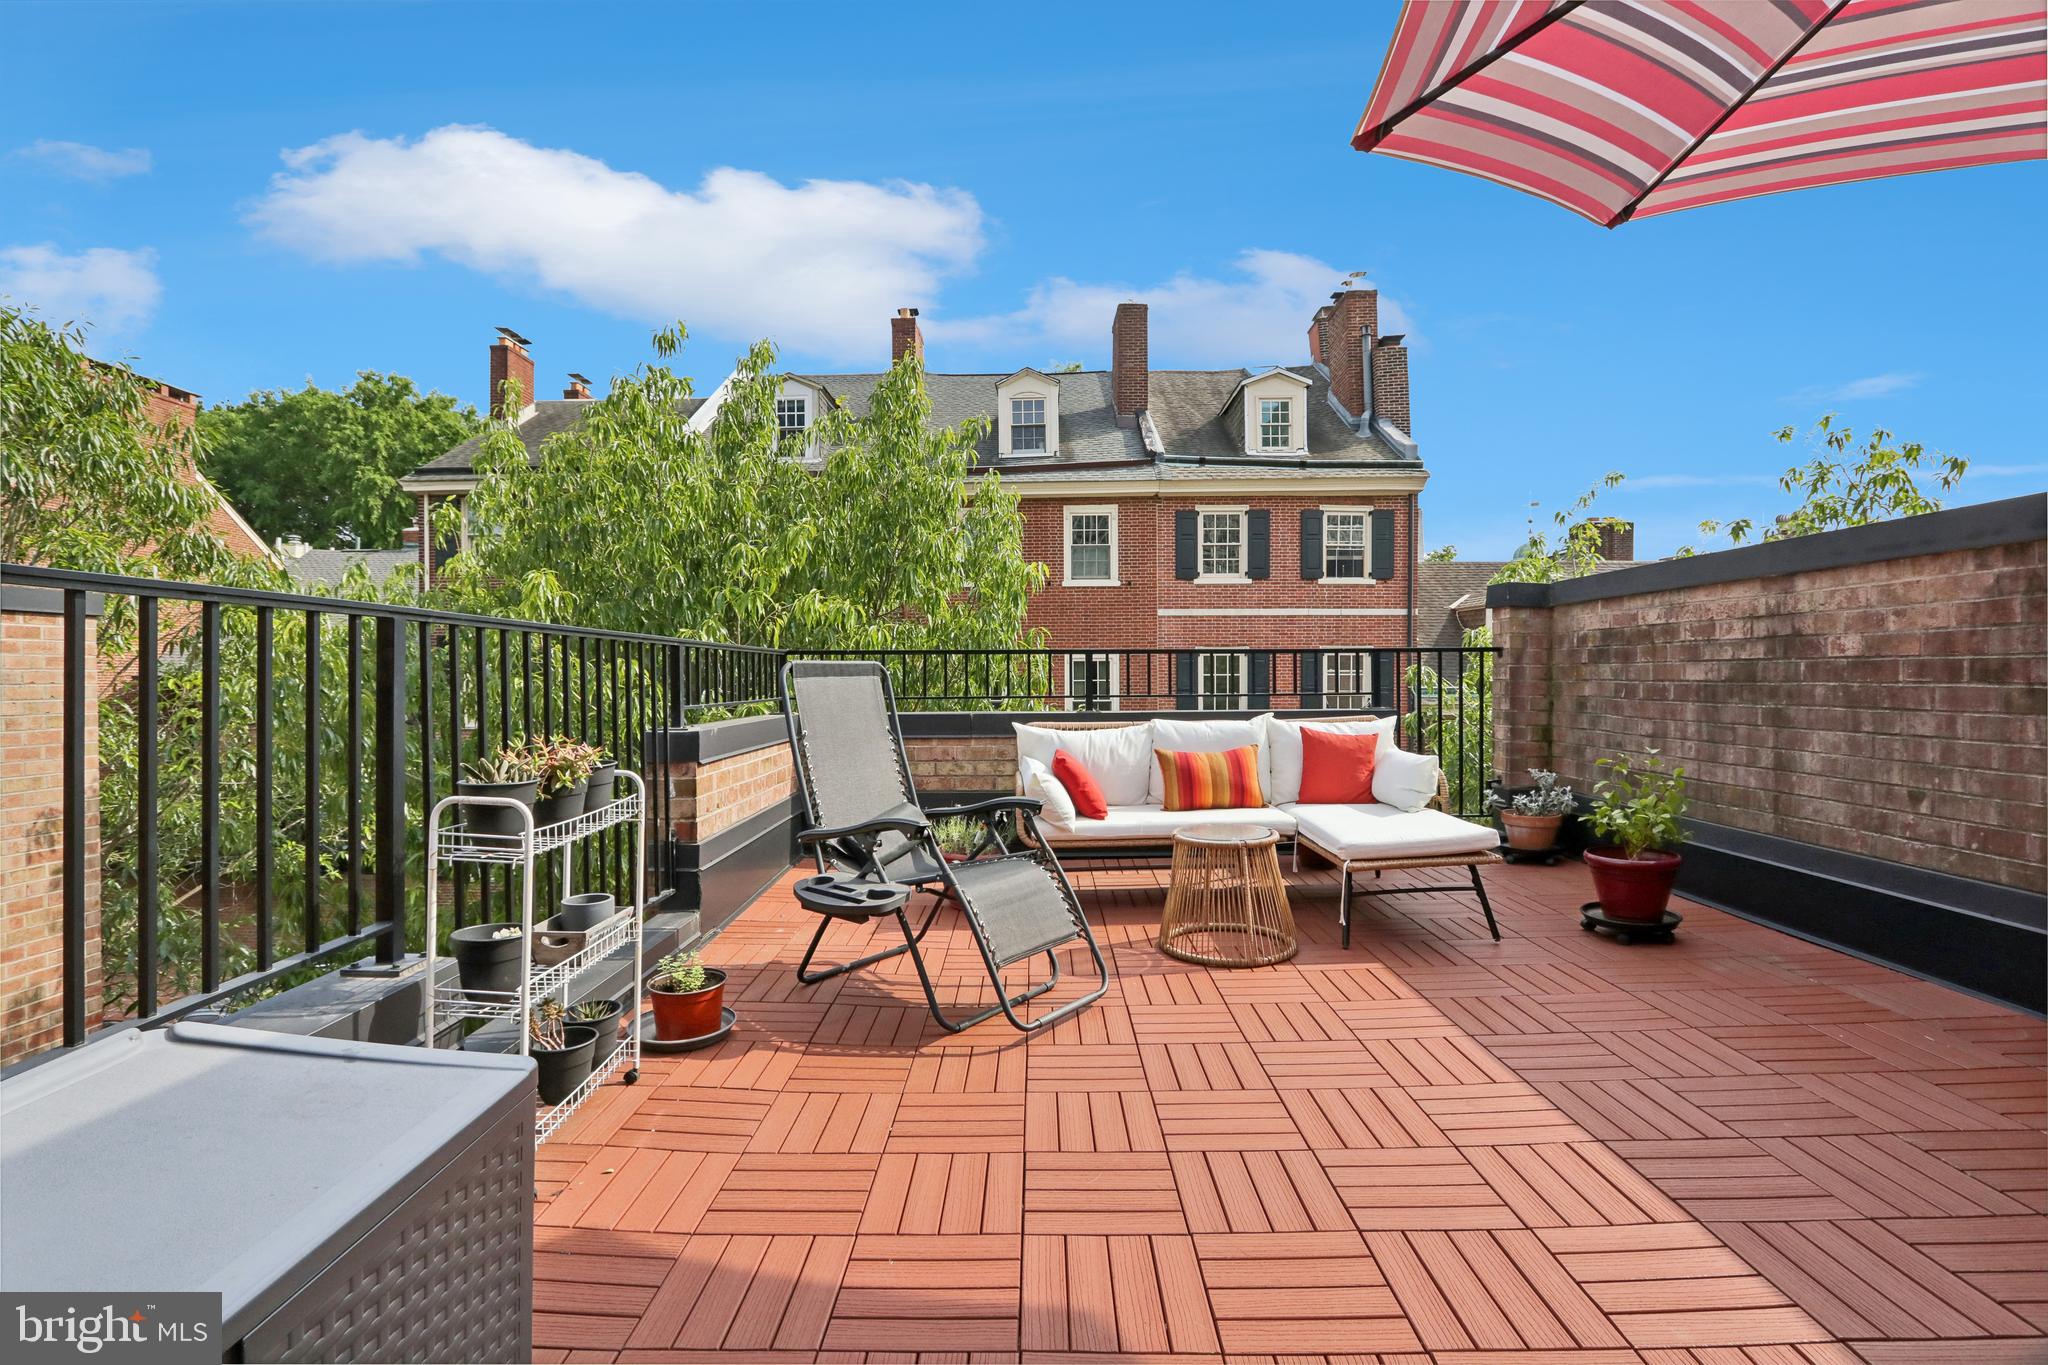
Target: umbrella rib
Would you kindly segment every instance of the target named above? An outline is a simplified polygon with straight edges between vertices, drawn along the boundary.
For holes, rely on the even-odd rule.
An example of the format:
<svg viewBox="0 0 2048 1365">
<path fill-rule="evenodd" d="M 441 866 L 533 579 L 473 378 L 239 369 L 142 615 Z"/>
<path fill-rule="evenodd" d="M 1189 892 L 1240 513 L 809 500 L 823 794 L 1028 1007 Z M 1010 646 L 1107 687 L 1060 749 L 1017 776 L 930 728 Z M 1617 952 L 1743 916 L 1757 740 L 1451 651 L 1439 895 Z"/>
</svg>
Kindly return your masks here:
<svg viewBox="0 0 2048 1365">
<path fill-rule="evenodd" d="M 1604 225 L 1610 229 L 1630 219 L 1635 210 L 1705 143 L 1736 111 L 1740 109 L 1847 6 L 1850 0 L 1836 0 L 1829 10 L 1775 61 L 1761 73 L 1742 95 L 1728 104 L 1720 115 L 1616 214 Z"/>
<path fill-rule="evenodd" d="M 1481 71 L 1584 3 L 1584 0 L 1566 0 L 1513 37 L 1430 87 L 1396 112 L 1382 119 L 1375 127 L 1376 137 L 1363 127 L 1353 136 L 1352 145 L 1356 150 L 1367 151 L 1384 138 L 1386 132 L 1450 89 Z"/>
</svg>

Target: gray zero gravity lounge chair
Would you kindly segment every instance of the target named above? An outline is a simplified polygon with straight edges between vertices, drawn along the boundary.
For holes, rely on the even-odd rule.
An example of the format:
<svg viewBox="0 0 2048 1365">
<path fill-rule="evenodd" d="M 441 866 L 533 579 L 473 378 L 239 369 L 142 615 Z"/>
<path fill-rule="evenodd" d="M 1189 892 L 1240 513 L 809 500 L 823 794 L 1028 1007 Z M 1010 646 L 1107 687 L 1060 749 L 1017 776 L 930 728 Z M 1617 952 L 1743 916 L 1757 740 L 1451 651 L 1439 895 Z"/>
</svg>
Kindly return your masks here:
<svg viewBox="0 0 2048 1365">
<path fill-rule="evenodd" d="M 935 899 L 914 932 L 901 899 L 893 910 L 906 942 L 847 963 L 813 971 L 812 960 L 832 919 L 824 915 L 796 972 L 808 985 L 906 953 L 910 955 L 934 1019 L 954 1033 L 1001 1012 L 1018 1030 L 1037 1031 L 1092 1004 L 1108 990 L 1109 971 L 1069 882 L 1042 839 L 1031 852 L 1010 853 L 997 821 L 1005 811 L 1031 822 L 1041 803 L 1017 795 L 925 812 L 917 804 L 888 674 L 880 664 L 864 661 L 792 661 L 782 669 L 782 696 L 800 788 L 810 823 L 796 838 L 816 858 L 819 869 L 928 890 Z M 943 1012 L 918 947 L 950 893 L 959 903 L 996 990 L 998 1003 L 956 1021 Z M 1060 973 L 1057 949 L 1077 939 L 1086 944 L 1100 981 L 1088 993 L 1030 1021 L 1018 1015 L 1018 1007 L 1054 988 Z M 984 824 L 975 858 L 950 865 L 940 851 L 930 817 L 974 817 Z M 1051 965 L 1046 981 L 1013 996 L 1003 983 L 1003 969 L 1042 953 Z"/>
</svg>

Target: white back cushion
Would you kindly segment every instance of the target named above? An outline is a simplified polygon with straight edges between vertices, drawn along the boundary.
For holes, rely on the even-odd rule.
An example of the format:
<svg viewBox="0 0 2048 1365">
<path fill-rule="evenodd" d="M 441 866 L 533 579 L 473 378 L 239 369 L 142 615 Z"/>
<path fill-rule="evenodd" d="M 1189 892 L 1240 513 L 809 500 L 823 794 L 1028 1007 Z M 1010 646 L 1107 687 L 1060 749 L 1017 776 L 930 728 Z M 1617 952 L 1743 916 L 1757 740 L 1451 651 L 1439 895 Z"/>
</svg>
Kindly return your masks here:
<svg viewBox="0 0 2048 1365">
<path fill-rule="evenodd" d="M 1017 735 L 1019 758 L 1019 784 L 1021 790 L 1025 775 L 1022 765 L 1025 759 L 1037 760 L 1050 770 L 1055 752 L 1068 750 L 1095 778 L 1107 806 L 1146 804 L 1149 791 L 1148 771 L 1152 768 L 1152 722 L 1141 722 L 1133 725 L 1067 730 L 1012 723 Z"/>
<path fill-rule="evenodd" d="M 1265 795 L 1270 804 L 1292 803 L 1299 800 L 1302 776 L 1302 752 L 1301 729 L 1308 728 L 1336 734 L 1359 734 L 1376 733 L 1381 737 L 1376 752 L 1376 764 L 1395 746 L 1393 734 L 1396 722 L 1394 717 L 1366 718 L 1353 721 L 1321 720 L 1293 721 L 1269 715 L 1260 718 L 1264 740 L 1262 755 L 1268 767 Z"/>
<path fill-rule="evenodd" d="M 1022 759 L 1022 795 L 1040 800 L 1043 804 L 1040 818 L 1064 828 L 1071 828 L 1076 817 L 1076 810 L 1071 797 L 1064 786 L 1043 762 L 1031 758 Z"/>
<path fill-rule="evenodd" d="M 1405 812 L 1421 812 L 1438 793 L 1440 765 L 1437 756 L 1412 753 L 1397 749 L 1388 750 L 1384 742 L 1376 754 L 1372 780 L 1372 793 L 1376 801 Z"/>
<path fill-rule="evenodd" d="M 1154 751 L 1214 753 L 1260 744 L 1260 722 L 1267 717 L 1263 716 L 1250 719 L 1221 719 L 1196 721 L 1162 718 L 1152 720 L 1153 733 L 1152 742 Z M 1164 787 L 1163 778 L 1156 760 L 1149 763 L 1148 799 L 1151 804 L 1164 805 Z M 1262 789 L 1264 765 L 1261 761 Z"/>
</svg>

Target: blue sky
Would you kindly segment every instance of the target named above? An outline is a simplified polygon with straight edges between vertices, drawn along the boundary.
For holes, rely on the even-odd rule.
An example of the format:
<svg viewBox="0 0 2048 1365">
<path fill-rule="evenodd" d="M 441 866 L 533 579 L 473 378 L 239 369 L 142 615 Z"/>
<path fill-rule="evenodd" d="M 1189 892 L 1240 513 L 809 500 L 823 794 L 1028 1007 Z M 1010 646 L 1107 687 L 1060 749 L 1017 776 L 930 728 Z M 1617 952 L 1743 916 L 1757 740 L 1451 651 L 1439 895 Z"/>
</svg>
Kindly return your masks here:
<svg viewBox="0 0 2048 1365">
<path fill-rule="evenodd" d="M 1535 500 L 1558 507 L 1612 468 L 1632 478 L 1599 505 L 1639 523 L 1639 554 L 1669 553 L 1703 516 L 1770 515 L 1787 505 L 1772 477 L 1796 456 L 1770 433 L 1833 410 L 1974 459 L 1952 502 L 2011 497 L 2048 486 L 2041 418 L 2048 288 L 2038 257 L 2048 186 L 2040 164 L 1952 172 L 1763 199 L 1601 230 L 1549 204 L 1461 176 L 1347 148 L 1396 15 L 1393 3 L 1249 13 L 1242 5 L 969 11 L 963 6 L 493 4 L 11 4 L 0 121 L 0 292 L 97 321 L 94 347 L 219 402 L 261 387 L 346 384 L 357 369 L 393 370 L 480 404 L 493 325 L 532 337 L 544 394 L 573 369 L 601 378 L 644 360 L 651 327 L 680 315 L 693 331 L 685 366 L 707 390 L 750 338 L 772 336 L 795 368 L 873 368 L 886 360 L 888 312 L 921 306 L 934 370 L 1000 370 L 1069 359 L 1102 366 L 1116 299 L 1151 299 L 1159 367 L 1299 361 L 1308 309 L 1348 271 L 1366 269 L 1411 337 L 1415 433 L 1434 476 L 1425 498 L 1425 537 L 1477 558 L 1509 553 Z"/>
</svg>

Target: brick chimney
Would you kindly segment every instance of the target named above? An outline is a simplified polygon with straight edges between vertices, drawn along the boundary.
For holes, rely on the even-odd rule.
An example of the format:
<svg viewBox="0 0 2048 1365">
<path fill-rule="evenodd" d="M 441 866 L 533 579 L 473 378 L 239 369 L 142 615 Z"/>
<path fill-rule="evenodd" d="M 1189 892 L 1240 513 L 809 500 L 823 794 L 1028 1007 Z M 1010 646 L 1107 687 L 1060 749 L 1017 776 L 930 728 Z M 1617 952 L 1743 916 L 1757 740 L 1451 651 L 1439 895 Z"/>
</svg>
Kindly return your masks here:
<svg viewBox="0 0 2048 1365">
<path fill-rule="evenodd" d="M 1322 341 L 1323 362 L 1330 373 L 1332 393 L 1347 415 L 1362 419 L 1366 413 L 1365 370 L 1367 349 L 1377 334 L 1377 291 L 1353 289 L 1332 293 Z"/>
<path fill-rule="evenodd" d="M 919 309 L 902 307 L 891 320 L 891 364 L 898 362 L 907 354 L 915 354 L 922 365 L 924 355 L 924 343 L 918 321 Z"/>
<path fill-rule="evenodd" d="M 531 342 L 508 328 L 498 327 L 499 338 L 492 343 L 490 350 L 489 411 L 494 418 L 517 418 L 518 411 L 535 401 L 535 367 L 527 348 Z M 507 380 L 517 382 L 519 393 L 516 410 L 506 412 L 505 387 Z"/>
<path fill-rule="evenodd" d="M 1324 305 L 1315 312 L 1308 327 L 1309 354 L 1312 361 L 1327 366 L 1324 334 L 1329 319 L 1334 309 L 1329 305 Z"/>
<path fill-rule="evenodd" d="M 1599 555 L 1602 560 L 1616 562 L 1629 562 L 1634 560 L 1634 529 L 1633 522 L 1617 518 L 1604 517 L 1590 519 L 1581 525 L 1591 525 L 1597 531 L 1599 539 Z"/>
<path fill-rule="evenodd" d="M 1149 313 L 1147 304 L 1125 301 L 1116 307 L 1112 331 L 1112 388 L 1119 426 L 1135 425 L 1137 414 L 1149 408 Z"/>
<path fill-rule="evenodd" d="M 1413 436 L 1408 375 L 1408 356 L 1401 333 L 1378 339 L 1371 352 L 1371 412 L 1408 436 Z"/>
<path fill-rule="evenodd" d="M 592 396 L 589 379 L 579 373 L 571 372 L 568 376 L 570 382 L 563 392 L 563 398 L 573 400 L 590 400 Z"/>
</svg>

